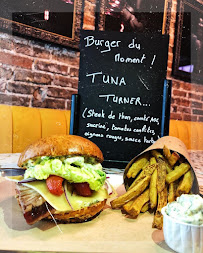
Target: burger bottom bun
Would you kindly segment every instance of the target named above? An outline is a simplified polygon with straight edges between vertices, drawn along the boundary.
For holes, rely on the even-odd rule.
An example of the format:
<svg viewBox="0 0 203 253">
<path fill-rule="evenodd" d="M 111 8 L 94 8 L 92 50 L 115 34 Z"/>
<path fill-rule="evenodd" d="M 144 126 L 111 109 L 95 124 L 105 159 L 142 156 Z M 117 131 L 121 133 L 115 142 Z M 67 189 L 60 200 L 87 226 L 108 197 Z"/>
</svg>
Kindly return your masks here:
<svg viewBox="0 0 203 253">
<path fill-rule="evenodd" d="M 82 209 L 74 211 L 71 211 L 67 213 L 52 213 L 52 217 L 51 215 L 45 218 L 52 221 L 54 216 L 54 219 L 61 223 L 80 223 L 89 221 L 97 217 L 103 209 L 106 203 L 106 199 L 102 201 L 98 202 L 88 207 L 86 207 Z"/>
</svg>

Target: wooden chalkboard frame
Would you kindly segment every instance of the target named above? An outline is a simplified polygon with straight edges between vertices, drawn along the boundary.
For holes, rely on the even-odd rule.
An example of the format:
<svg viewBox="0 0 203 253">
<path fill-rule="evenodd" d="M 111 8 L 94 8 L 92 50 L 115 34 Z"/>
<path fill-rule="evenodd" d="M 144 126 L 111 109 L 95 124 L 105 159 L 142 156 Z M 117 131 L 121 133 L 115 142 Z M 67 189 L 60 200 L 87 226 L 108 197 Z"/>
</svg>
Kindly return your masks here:
<svg viewBox="0 0 203 253">
<path fill-rule="evenodd" d="M 48 31 L 37 28 L 33 26 L 29 26 L 21 23 L 15 22 L 11 20 L 0 17 L 0 29 L 13 34 L 19 34 L 24 36 L 28 36 L 33 38 L 49 42 L 58 44 L 64 46 L 73 47 L 71 48 L 79 49 L 79 45 L 80 35 L 83 7 L 83 0 L 75 0 L 74 4 L 73 23 L 72 33 L 72 37 L 69 37 L 63 36 L 59 34 L 52 33 Z"/>
</svg>

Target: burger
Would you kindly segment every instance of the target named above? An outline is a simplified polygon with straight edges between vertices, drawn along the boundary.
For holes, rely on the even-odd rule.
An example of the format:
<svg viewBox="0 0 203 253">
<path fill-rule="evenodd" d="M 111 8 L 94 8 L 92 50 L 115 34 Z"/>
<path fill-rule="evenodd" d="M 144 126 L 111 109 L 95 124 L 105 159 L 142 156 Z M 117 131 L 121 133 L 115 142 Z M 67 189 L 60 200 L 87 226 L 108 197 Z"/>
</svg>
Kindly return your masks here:
<svg viewBox="0 0 203 253">
<path fill-rule="evenodd" d="M 107 198 L 114 192 L 106 179 L 106 175 L 102 168 L 103 155 L 98 146 L 89 140 L 79 136 L 73 135 L 55 135 L 43 138 L 32 144 L 25 149 L 19 157 L 18 166 L 25 170 L 24 176 L 11 177 L 16 183 L 16 197 L 21 208 L 26 222 L 31 225 L 41 220 L 46 219 L 52 220 L 64 223 L 76 223 L 90 220 L 97 216 L 103 209 L 106 203 Z"/>
</svg>

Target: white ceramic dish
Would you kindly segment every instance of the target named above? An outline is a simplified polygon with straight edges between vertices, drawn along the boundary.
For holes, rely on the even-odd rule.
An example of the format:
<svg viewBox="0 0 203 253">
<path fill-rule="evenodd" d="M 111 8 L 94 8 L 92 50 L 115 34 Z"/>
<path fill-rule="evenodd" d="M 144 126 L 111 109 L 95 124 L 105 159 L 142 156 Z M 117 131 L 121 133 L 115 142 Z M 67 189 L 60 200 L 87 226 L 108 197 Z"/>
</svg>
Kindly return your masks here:
<svg viewBox="0 0 203 253">
<path fill-rule="evenodd" d="M 197 226 L 199 225 L 194 225 L 185 223 L 171 217 L 167 215 L 165 211 L 167 207 L 163 207 L 161 213 L 162 211 L 163 217 L 163 229 L 165 241 L 170 248 L 179 253 L 203 253 L 203 225 Z"/>
</svg>

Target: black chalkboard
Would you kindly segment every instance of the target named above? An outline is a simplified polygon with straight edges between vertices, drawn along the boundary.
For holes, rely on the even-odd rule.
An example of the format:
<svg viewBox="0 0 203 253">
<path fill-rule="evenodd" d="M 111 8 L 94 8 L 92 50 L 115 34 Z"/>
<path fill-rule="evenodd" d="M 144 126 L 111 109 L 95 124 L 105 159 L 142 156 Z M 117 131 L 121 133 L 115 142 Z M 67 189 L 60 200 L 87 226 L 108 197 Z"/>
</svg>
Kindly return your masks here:
<svg viewBox="0 0 203 253">
<path fill-rule="evenodd" d="M 79 100 L 79 105 L 77 109 L 77 122 L 74 133 L 89 139 L 97 144 L 102 151 L 107 165 L 119 167 L 123 167 L 125 163 L 129 162 L 134 156 L 144 150 L 161 136 L 168 134 L 170 94 L 170 84 L 165 80 L 166 76 L 167 60 L 168 36 L 156 35 L 149 35 L 129 33 L 92 31 L 83 31 L 81 38 L 81 51 L 78 94 Z M 120 161 L 122 165 L 117 165 Z"/>
</svg>

